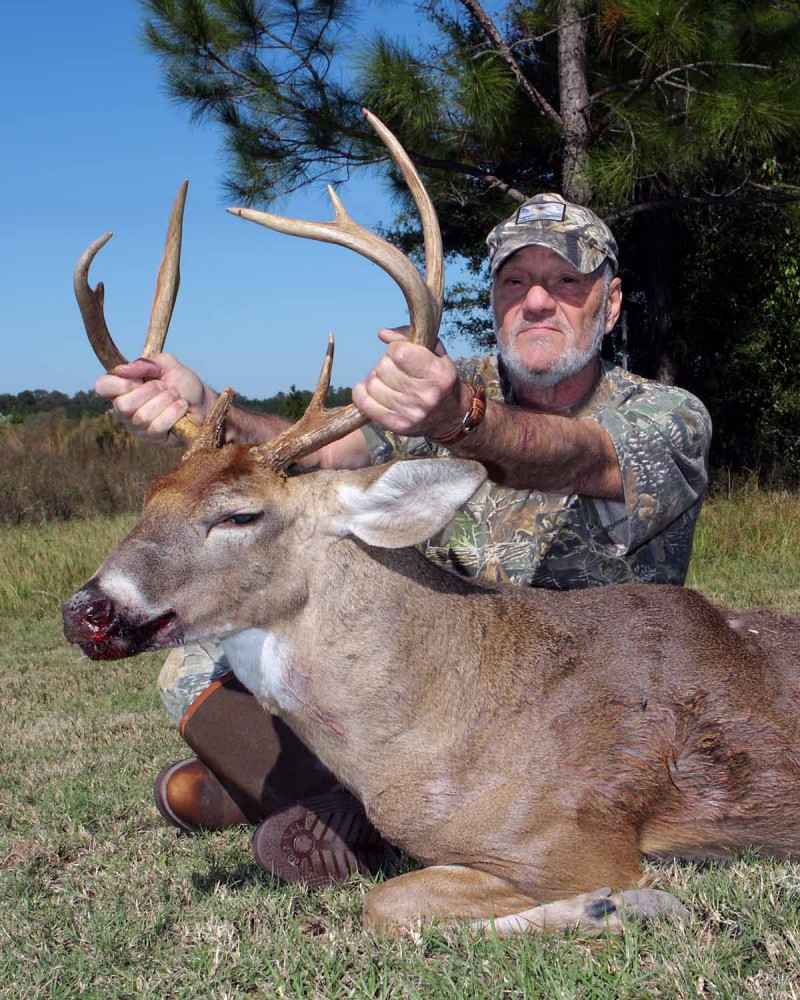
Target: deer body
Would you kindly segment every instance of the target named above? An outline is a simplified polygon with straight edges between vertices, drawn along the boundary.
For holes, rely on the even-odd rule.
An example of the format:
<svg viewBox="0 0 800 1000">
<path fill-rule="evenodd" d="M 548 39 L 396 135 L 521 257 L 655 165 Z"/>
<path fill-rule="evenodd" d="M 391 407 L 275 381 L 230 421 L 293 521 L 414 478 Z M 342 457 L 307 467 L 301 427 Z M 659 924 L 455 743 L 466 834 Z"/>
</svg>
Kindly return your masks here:
<svg viewBox="0 0 800 1000">
<path fill-rule="evenodd" d="M 533 832 L 568 819 L 603 837 L 626 839 L 636 830 L 636 853 L 722 856 L 742 847 L 740 824 L 746 819 L 749 843 L 759 843 L 776 855 L 800 849 L 800 810 L 787 820 L 787 790 L 800 774 L 800 743 L 792 707 L 799 703 L 798 684 L 766 662 L 757 638 L 734 633 L 720 613 L 692 591 L 639 585 L 555 594 L 545 591 L 487 590 L 450 580 L 412 550 L 370 550 L 350 539 L 337 542 L 318 570 L 324 584 L 309 590 L 307 609 L 285 634 L 287 648 L 302 649 L 294 704 L 263 699 L 365 803 L 371 819 L 388 838 L 425 863 L 474 863 L 475 844 L 465 840 L 464 830 L 482 830 L 488 850 L 479 867 L 498 875 L 513 870 L 515 883 L 551 899 L 531 851 Z M 568 886 L 575 891 L 614 881 L 613 872 L 599 870 L 588 884 Z M 225 644 L 233 667 L 246 684 L 253 675 L 238 670 L 235 642 Z"/>
<path fill-rule="evenodd" d="M 317 473 L 289 480 L 270 473 L 243 447 L 198 452 L 151 487 L 141 522 L 65 609 L 68 636 L 97 659 L 220 636 L 233 669 L 270 712 L 278 714 L 361 801 L 383 835 L 431 868 L 377 886 L 372 918 L 379 925 L 420 913 L 486 917 L 535 911 L 540 921 L 542 905 L 606 886 L 622 890 L 636 881 L 640 853 L 720 858 L 753 844 L 778 857 L 800 853 L 800 735 L 798 731 L 800 624 L 767 614 L 768 629 L 727 617 L 694 592 L 673 586 L 631 585 L 565 592 L 481 587 L 434 566 L 410 546 L 446 522 L 481 482 L 483 470 L 472 462 L 427 460 L 347 473 Z M 390 892 L 395 884 L 429 874 L 422 893 Z M 448 870 L 447 890 L 428 894 Z"/>
</svg>

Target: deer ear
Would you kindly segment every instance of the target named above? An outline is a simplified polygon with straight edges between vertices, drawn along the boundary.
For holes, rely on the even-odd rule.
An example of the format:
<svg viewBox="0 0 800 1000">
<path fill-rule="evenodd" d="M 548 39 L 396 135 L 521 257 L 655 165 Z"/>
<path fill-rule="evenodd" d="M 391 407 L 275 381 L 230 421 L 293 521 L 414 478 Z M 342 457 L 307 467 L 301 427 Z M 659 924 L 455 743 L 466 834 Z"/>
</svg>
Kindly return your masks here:
<svg viewBox="0 0 800 1000">
<path fill-rule="evenodd" d="M 486 478 L 487 471 L 479 463 L 445 458 L 399 461 L 386 466 L 381 475 L 364 486 L 347 484 L 340 484 L 336 491 L 346 511 L 337 518 L 337 529 L 343 534 L 351 534 L 368 544 L 386 548 L 397 548 L 413 545 L 426 540 L 448 523 Z"/>
</svg>

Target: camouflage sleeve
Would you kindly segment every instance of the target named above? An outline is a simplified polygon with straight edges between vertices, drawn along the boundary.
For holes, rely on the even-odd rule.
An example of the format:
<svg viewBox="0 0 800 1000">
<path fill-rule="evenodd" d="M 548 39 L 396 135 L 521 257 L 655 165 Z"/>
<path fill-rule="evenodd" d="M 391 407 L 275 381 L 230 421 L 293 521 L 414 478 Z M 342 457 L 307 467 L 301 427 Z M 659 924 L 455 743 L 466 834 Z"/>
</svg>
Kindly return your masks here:
<svg viewBox="0 0 800 1000">
<path fill-rule="evenodd" d="M 624 490 L 624 502 L 595 501 L 596 508 L 609 535 L 629 552 L 638 548 L 695 507 L 698 512 L 707 488 L 707 461 L 711 435 L 711 420 L 705 407 L 697 398 L 682 389 L 641 380 L 619 405 L 603 407 L 584 419 L 595 419 L 610 435 L 619 458 Z"/>
<path fill-rule="evenodd" d="M 394 459 L 435 455 L 435 449 L 425 437 L 404 437 L 393 433 L 382 428 L 376 423 L 369 423 L 362 428 L 362 432 L 366 440 L 370 466 L 384 464 Z"/>
</svg>

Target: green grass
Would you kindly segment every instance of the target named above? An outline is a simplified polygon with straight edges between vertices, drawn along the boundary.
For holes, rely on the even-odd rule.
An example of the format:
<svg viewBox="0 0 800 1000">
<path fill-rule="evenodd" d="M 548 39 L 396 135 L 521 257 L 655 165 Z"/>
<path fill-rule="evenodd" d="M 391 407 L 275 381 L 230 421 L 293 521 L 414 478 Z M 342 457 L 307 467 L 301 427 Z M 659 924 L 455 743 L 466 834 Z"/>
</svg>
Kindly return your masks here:
<svg viewBox="0 0 800 1000">
<path fill-rule="evenodd" d="M 792 613 L 800 613 L 800 505 L 798 494 L 784 491 L 764 492 L 754 488 L 745 488 L 727 497 L 717 496 L 708 501 L 699 519 L 687 585 L 700 590 L 713 601 L 737 608 L 771 606 Z"/>
<path fill-rule="evenodd" d="M 57 609 L 133 522 L 132 516 L 0 529 L 0 967 L 0 997 L 289 997 L 484 998 L 800 997 L 800 866 L 747 857 L 730 866 L 648 866 L 646 877 L 677 895 L 692 910 L 693 922 L 685 932 L 673 926 L 631 927 L 621 939 L 589 940 L 543 936 L 503 941 L 483 940 L 465 930 L 427 929 L 415 936 L 386 941 L 360 929 L 360 906 L 369 883 L 362 879 L 318 893 L 279 885 L 256 868 L 245 829 L 185 838 L 163 824 L 152 803 L 152 782 L 161 765 L 187 752 L 162 712 L 154 687 L 161 657 L 149 656 L 109 664 L 89 662 L 61 639 Z M 763 602 L 799 613 L 797 525 L 800 497 L 752 493 L 712 501 L 701 521 L 691 581 L 716 600 L 738 607 Z"/>
<path fill-rule="evenodd" d="M 63 601 L 95 572 L 101 560 L 136 523 L 137 514 L 129 513 L 83 519 L 46 521 L 39 525 L 6 526 L 0 523 L 0 616 L 26 618 L 55 618 Z"/>
</svg>

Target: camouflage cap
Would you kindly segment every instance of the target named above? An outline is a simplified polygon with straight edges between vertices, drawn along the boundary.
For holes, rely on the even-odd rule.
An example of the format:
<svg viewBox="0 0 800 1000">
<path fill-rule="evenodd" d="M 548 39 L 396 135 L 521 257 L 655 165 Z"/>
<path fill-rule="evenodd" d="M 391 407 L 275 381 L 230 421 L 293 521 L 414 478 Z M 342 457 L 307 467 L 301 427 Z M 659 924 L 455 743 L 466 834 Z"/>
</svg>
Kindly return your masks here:
<svg viewBox="0 0 800 1000">
<path fill-rule="evenodd" d="M 528 200 L 508 219 L 496 226 L 488 236 L 490 274 L 494 276 L 501 265 L 516 251 L 526 246 L 543 246 L 557 253 L 581 273 L 587 274 L 597 269 L 605 260 L 609 260 L 616 273 L 618 247 L 613 235 L 604 222 L 588 208 L 568 202 L 560 195 L 553 193 L 541 193 Z"/>
</svg>

